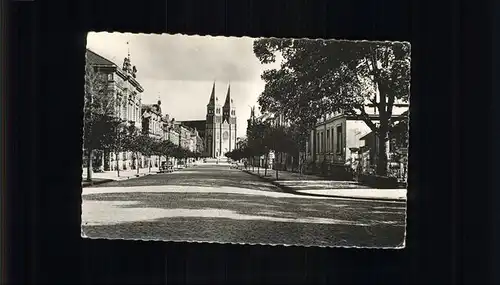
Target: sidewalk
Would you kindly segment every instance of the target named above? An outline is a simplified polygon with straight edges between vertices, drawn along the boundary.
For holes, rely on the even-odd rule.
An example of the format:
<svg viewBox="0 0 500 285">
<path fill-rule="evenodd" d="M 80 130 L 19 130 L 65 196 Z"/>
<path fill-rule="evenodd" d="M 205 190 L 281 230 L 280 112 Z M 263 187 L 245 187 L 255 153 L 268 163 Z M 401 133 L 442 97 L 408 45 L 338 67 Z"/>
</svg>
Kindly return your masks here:
<svg viewBox="0 0 500 285">
<path fill-rule="evenodd" d="M 120 174 L 119 177 L 117 171 L 108 171 L 97 173 L 92 173 L 92 183 L 86 182 L 87 174 L 87 169 L 85 168 L 82 169 L 82 186 L 85 187 L 91 184 L 95 185 L 104 183 L 112 181 L 119 181 L 134 178 L 140 177 L 142 176 L 155 174 L 159 171 L 159 167 L 152 167 L 150 173 L 148 168 L 143 168 L 139 169 L 139 174 L 137 173 L 137 169 L 129 170 L 120 170 Z"/>
<path fill-rule="evenodd" d="M 373 200 L 402 201 L 406 201 L 406 189 L 376 189 L 361 185 L 354 181 L 341 181 L 327 180 L 321 177 L 313 175 L 308 175 L 284 171 L 279 171 L 278 176 L 278 180 L 276 180 L 276 171 L 268 169 L 267 176 L 264 177 L 264 169 L 260 169 L 258 174 L 256 167 L 253 171 L 249 168 L 243 171 L 269 181 L 285 191 L 294 193 L 300 195 L 349 198 Z"/>
</svg>

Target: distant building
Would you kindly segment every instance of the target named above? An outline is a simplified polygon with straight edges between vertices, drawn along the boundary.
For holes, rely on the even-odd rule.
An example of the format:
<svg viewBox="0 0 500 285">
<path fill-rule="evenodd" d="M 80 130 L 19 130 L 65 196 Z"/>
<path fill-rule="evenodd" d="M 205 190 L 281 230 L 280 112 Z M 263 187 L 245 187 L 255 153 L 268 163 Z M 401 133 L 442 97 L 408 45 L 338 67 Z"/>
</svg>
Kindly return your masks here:
<svg viewBox="0 0 500 285">
<path fill-rule="evenodd" d="M 179 133 L 177 129 L 176 122 L 175 118 L 170 118 L 169 114 L 165 114 L 165 115 L 162 119 L 163 139 L 171 142 L 175 145 L 179 145 Z"/>
<path fill-rule="evenodd" d="M 163 128 L 163 121 L 161 105 L 161 101 L 159 99 L 156 104 L 142 105 L 142 130 L 143 134 L 146 134 L 158 139 L 162 139 L 164 137 Z"/>
<path fill-rule="evenodd" d="M 191 145 L 190 150 L 193 152 L 202 154 L 204 151 L 204 142 L 197 129 L 196 128 L 192 128 L 191 131 L 191 139 L 190 137 Z"/>
<path fill-rule="evenodd" d="M 205 140 L 205 136 L 206 120 L 190 120 L 186 121 L 180 121 L 181 124 L 194 130 L 195 129 L 198 133 L 201 139 Z"/>
<path fill-rule="evenodd" d="M 191 142 L 191 129 L 179 123 L 179 127 L 178 128 L 180 132 L 179 133 L 180 141 L 179 145 L 181 148 L 189 150 L 190 148 Z"/>
<path fill-rule="evenodd" d="M 142 105 L 141 109 L 142 113 L 142 133 L 156 139 L 160 140 L 164 138 L 163 119 L 162 115 L 161 102 L 159 99 L 156 104 L 148 104 Z M 152 167 L 159 167 L 161 161 L 161 157 L 155 155 L 147 158 L 145 163 L 146 165 L 151 164 Z"/>
<path fill-rule="evenodd" d="M 214 83 L 207 108 L 205 132 L 205 153 L 210 157 L 222 157 L 226 153 L 233 150 L 236 144 L 237 120 L 235 106 L 231 97 L 230 86 L 228 86 L 227 93 L 224 105 L 222 107 L 215 92 L 215 83 Z"/>
</svg>

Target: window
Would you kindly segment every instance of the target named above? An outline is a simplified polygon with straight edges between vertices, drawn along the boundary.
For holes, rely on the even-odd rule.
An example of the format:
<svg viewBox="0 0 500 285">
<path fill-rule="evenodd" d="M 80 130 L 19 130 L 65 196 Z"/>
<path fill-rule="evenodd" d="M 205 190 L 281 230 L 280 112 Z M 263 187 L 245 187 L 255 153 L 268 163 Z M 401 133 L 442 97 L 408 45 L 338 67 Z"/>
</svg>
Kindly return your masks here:
<svg viewBox="0 0 500 285">
<path fill-rule="evenodd" d="M 332 151 L 333 152 L 335 148 L 334 132 L 334 130 L 332 127 L 331 132 L 331 142 L 330 146 Z"/>
<path fill-rule="evenodd" d="M 343 139 L 342 132 L 342 126 L 340 125 L 341 126 L 337 126 L 337 145 L 336 143 L 337 147 L 336 152 L 341 155 L 343 147 L 342 142 L 343 144 L 342 137 Z"/>
<path fill-rule="evenodd" d="M 320 152 L 324 152 L 324 142 L 323 140 L 324 136 L 323 132 L 321 132 L 320 135 Z"/>
<path fill-rule="evenodd" d="M 330 134 L 330 130 L 327 130 L 326 135 L 326 149 L 328 152 L 329 148 L 329 144 Z"/>
<path fill-rule="evenodd" d="M 113 81 L 113 73 L 109 73 L 108 75 L 108 79 L 109 81 Z"/>
<path fill-rule="evenodd" d="M 217 109 L 216 113 L 219 114 L 220 114 L 220 109 Z"/>
<path fill-rule="evenodd" d="M 317 133 L 316 142 L 316 148 L 315 152 L 318 153 L 319 153 L 320 147 L 320 135 L 321 134 Z"/>
</svg>

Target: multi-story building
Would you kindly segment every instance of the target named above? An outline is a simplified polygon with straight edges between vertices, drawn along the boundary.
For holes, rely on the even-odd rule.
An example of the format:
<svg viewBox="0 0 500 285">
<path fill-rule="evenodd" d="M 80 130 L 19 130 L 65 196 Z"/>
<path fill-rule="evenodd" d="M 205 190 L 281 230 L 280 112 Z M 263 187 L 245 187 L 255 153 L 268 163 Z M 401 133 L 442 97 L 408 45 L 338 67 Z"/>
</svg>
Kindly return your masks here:
<svg viewBox="0 0 500 285">
<path fill-rule="evenodd" d="M 165 114 L 165 115 L 162 119 L 163 139 L 166 140 L 171 141 L 174 145 L 179 145 L 179 135 L 177 131 L 176 130 L 176 123 L 175 118 L 170 119 L 170 115 L 169 114 Z"/>
<path fill-rule="evenodd" d="M 104 75 L 107 85 L 108 96 L 112 96 L 116 104 L 115 116 L 125 121 L 134 125 L 140 129 L 141 127 L 141 99 L 144 89 L 136 79 L 136 75 L 137 71 L 136 67 L 131 65 L 130 54 L 124 59 L 122 68 L 118 67 L 115 63 L 88 49 L 86 51 L 86 60 L 94 67 L 96 71 Z M 101 168 L 104 170 L 115 170 L 118 166 L 121 170 L 137 166 L 139 160 L 133 157 L 131 153 L 122 152 L 117 155 L 107 151 L 103 151 L 99 160 L 101 160 Z"/>
<path fill-rule="evenodd" d="M 160 99 L 156 104 L 142 105 L 142 130 L 143 134 L 147 134 L 154 138 L 158 139 L 162 139 L 164 136 L 163 119 L 162 114 L 161 103 Z"/>
<path fill-rule="evenodd" d="M 161 102 L 159 99 L 156 104 L 142 105 L 142 132 L 147 135 L 158 140 L 162 140 L 164 137 L 163 119 L 162 115 Z M 155 155 L 146 159 L 146 165 L 151 164 L 152 167 L 159 167 L 160 161 L 160 156 Z"/>
<path fill-rule="evenodd" d="M 200 153 L 200 154 L 204 152 L 204 145 L 203 140 L 198 131 L 195 127 L 194 129 L 191 129 L 191 136 L 190 141 L 191 139 L 190 145 L 191 143 L 190 150 L 191 151 L 196 153 Z"/>
<path fill-rule="evenodd" d="M 184 149 L 189 149 L 191 144 L 191 129 L 179 123 L 179 128 L 178 126 L 179 133 L 180 143 L 179 141 L 179 146 Z"/>
<path fill-rule="evenodd" d="M 235 107 L 232 97 L 231 99 L 230 85 L 228 87 L 224 105 L 221 105 L 217 96 L 216 95 L 215 83 L 214 82 L 207 109 L 205 131 L 205 145 L 206 155 L 210 157 L 223 157 L 224 154 L 235 149 L 236 142 L 237 120 Z"/>
</svg>

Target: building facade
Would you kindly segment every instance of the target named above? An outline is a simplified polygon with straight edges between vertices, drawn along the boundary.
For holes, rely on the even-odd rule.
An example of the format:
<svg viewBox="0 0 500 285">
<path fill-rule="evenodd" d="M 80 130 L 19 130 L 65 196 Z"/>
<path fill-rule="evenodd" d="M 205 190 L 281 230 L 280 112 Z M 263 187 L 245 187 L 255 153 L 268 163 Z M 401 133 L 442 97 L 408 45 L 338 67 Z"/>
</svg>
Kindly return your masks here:
<svg viewBox="0 0 500 285">
<path fill-rule="evenodd" d="M 205 131 L 205 154 L 210 157 L 223 157 L 228 152 L 235 149 L 236 143 L 237 121 L 236 112 L 233 100 L 231 97 L 230 86 L 228 86 L 227 93 L 224 104 L 222 106 L 215 92 L 215 84 L 214 82 L 207 109 Z"/>
<path fill-rule="evenodd" d="M 179 135 L 180 143 L 179 145 L 181 148 L 189 150 L 192 143 L 191 142 L 191 129 L 179 123 L 179 128 L 178 126 L 179 131 Z"/>
<path fill-rule="evenodd" d="M 142 127 L 142 133 L 151 137 L 155 139 L 160 140 L 164 139 L 163 117 L 162 115 L 161 102 L 159 99 L 156 104 L 148 104 L 142 105 L 141 109 Z M 143 167 L 147 167 L 151 164 L 151 167 L 159 167 L 161 160 L 161 156 L 154 155 L 143 159 L 142 162 Z"/>
<path fill-rule="evenodd" d="M 113 97 L 116 107 L 114 115 L 123 121 L 133 125 L 140 129 L 141 127 L 141 105 L 143 88 L 136 79 L 136 75 L 137 71 L 136 67 L 131 65 L 130 54 L 124 59 L 122 69 L 111 61 L 88 49 L 86 51 L 86 60 L 94 67 L 97 72 L 103 75 L 107 83 L 107 89 L 108 95 Z M 134 157 L 132 153 L 122 152 L 117 154 L 107 151 L 101 151 L 96 165 L 100 165 L 101 170 L 108 171 L 106 170 L 128 169 L 137 167 L 139 160 Z"/>
<path fill-rule="evenodd" d="M 164 119 L 164 125 L 163 123 L 164 129 L 164 133 L 165 139 L 173 143 L 174 145 L 179 146 L 180 144 L 180 137 L 178 124 L 176 124 L 175 118 L 169 119 L 169 115 L 166 115 Z"/>
<path fill-rule="evenodd" d="M 204 143 L 202 138 L 199 133 L 197 129 L 196 128 L 191 130 L 190 147 L 190 151 L 201 154 L 204 152 Z"/>
<path fill-rule="evenodd" d="M 309 163 L 316 164 L 324 164 L 342 166 L 349 164 L 360 159 L 359 151 L 363 149 L 366 157 L 366 149 L 370 147 L 372 156 L 376 150 L 375 146 L 379 143 L 371 140 L 369 135 L 373 131 L 363 120 L 360 120 L 354 116 L 347 115 L 340 111 L 328 115 L 318 122 L 314 129 L 310 133 L 310 138 L 306 145 L 306 158 Z M 408 104 L 395 104 L 393 111 L 392 120 L 397 121 L 407 116 Z M 379 115 L 374 107 L 366 106 L 365 111 L 373 123 L 378 124 Z M 387 156 L 390 157 L 391 151 L 391 144 L 388 140 L 386 143 Z M 371 159 L 372 165 L 375 160 Z"/>
<path fill-rule="evenodd" d="M 159 99 L 156 104 L 142 105 L 141 109 L 142 113 L 142 130 L 143 134 L 146 134 L 154 138 L 159 139 L 164 139 L 164 131 L 163 123 L 164 125 L 164 120 L 162 116 L 161 102 Z"/>
</svg>

